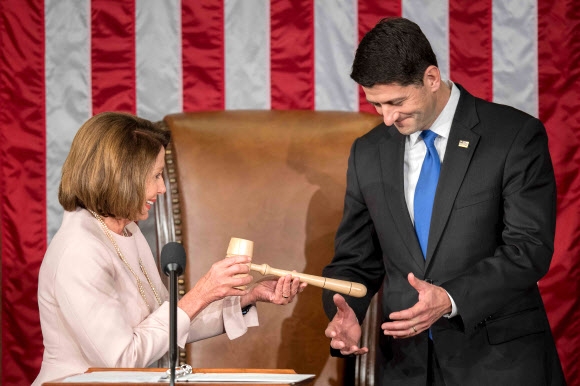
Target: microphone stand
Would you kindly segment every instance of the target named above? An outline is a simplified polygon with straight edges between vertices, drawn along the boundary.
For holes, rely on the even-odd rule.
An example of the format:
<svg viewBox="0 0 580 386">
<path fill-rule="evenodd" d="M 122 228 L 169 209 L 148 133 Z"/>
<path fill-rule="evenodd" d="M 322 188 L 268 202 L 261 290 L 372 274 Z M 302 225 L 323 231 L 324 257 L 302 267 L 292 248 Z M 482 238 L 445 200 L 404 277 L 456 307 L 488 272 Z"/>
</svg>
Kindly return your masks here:
<svg viewBox="0 0 580 386">
<path fill-rule="evenodd" d="M 179 275 L 183 273 L 186 261 L 185 251 L 182 245 L 176 242 L 170 242 L 164 246 L 161 252 L 161 262 L 165 274 L 169 276 L 170 280 L 169 286 L 170 298 L 170 314 L 169 321 L 170 325 L 169 338 L 170 386 L 175 386 L 177 355 L 178 357 L 177 338 L 177 279 Z"/>
<path fill-rule="evenodd" d="M 173 266 L 177 266 L 177 264 L 171 264 L 168 266 L 170 274 L 170 281 L 169 285 L 170 289 L 170 335 L 169 349 L 170 363 L 170 385 L 175 386 L 175 373 L 177 361 L 177 285 L 178 272 Z"/>
</svg>

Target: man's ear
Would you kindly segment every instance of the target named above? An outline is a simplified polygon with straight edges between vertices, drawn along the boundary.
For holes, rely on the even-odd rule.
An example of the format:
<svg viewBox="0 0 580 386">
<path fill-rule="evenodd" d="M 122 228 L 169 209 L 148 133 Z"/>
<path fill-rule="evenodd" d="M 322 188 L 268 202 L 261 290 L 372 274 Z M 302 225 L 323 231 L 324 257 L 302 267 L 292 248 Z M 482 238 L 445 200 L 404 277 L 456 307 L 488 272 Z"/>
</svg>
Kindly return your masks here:
<svg viewBox="0 0 580 386">
<path fill-rule="evenodd" d="M 439 69 L 435 65 L 430 65 L 425 71 L 423 80 L 424 84 L 430 91 L 435 92 L 439 89 L 441 82 L 441 77 Z"/>
</svg>

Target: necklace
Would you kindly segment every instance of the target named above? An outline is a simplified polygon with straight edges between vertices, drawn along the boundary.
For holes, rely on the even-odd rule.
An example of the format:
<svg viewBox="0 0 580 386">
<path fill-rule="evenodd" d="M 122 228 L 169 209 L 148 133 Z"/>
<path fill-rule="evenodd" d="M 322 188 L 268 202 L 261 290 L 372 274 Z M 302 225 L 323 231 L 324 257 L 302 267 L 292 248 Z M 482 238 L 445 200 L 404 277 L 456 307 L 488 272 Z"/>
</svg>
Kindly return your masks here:
<svg viewBox="0 0 580 386">
<path fill-rule="evenodd" d="M 141 281 L 137 275 L 123 255 L 121 251 L 101 216 L 91 210 L 88 210 L 99 222 L 102 229 L 106 236 L 110 240 L 114 247 L 118 256 L 133 275 L 136 281 L 140 294 L 143 299 L 149 310 L 153 311 L 152 310 L 146 298 L 145 292 Z M 160 297 L 153 284 L 144 266 L 140 257 L 138 255 L 138 260 L 140 268 L 147 280 L 153 292 L 156 300 L 159 305 L 163 304 Z M 124 235 L 128 235 L 125 229 L 123 230 Z"/>
</svg>

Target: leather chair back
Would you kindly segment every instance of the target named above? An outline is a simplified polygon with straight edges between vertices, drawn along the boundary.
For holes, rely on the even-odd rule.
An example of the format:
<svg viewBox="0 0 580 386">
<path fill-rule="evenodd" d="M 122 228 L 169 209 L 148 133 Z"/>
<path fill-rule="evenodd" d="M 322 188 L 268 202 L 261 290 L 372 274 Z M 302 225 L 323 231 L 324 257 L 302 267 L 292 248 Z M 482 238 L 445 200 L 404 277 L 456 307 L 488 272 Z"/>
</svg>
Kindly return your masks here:
<svg viewBox="0 0 580 386">
<path fill-rule="evenodd" d="M 333 256 L 333 241 L 343 210 L 347 162 L 350 147 L 355 138 L 369 131 L 381 121 L 380 117 L 364 113 L 303 111 L 215 111 L 167 115 L 163 120 L 172 133 L 172 142 L 167 152 L 166 171 L 170 186 L 163 205 L 158 206 L 157 220 L 159 245 L 172 241 L 182 242 L 187 252 L 187 268 L 179 290 L 184 293 L 218 260 L 224 257 L 231 236 L 254 240 L 253 262 L 277 268 L 318 275 Z M 316 373 L 316 385 L 342 385 L 345 371 L 344 361 L 329 356 L 329 340 L 323 335 L 328 322 L 321 304 L 321 289 L 309 286 L 291 305 L 285 306 L 258 303 L 260 325 L 232 342 L 225 335 L 188 345 L 187 353 L 182 353 L 181 361 L 194 367 L 231 368 L 290 368 L 299 373 Z M 369 355 L 357 369 L 363 380 L 372 377 L 374 362 Z M 261 275 L 252 273 L 258 279 Z"/>
</svg>

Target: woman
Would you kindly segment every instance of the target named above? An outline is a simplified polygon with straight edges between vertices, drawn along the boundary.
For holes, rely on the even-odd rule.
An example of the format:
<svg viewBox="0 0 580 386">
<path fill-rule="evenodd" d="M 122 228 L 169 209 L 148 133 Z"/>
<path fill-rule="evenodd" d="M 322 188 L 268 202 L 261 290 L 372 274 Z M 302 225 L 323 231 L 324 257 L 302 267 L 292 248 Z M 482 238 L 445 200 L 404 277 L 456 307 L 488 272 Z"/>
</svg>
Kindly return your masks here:
<svg viewBox="0 0 580 386">
<path fill-rule="evenodd" d="M 40 270 L 38 294 L 41 324 L 45 349 L 41 370 L 33 385 L 59 380 L 71 375 L 82 373 L 89 367 L 146 367 L 168 351 L 169 317 L 168 293 L 162 282 L 150 249 L 136 222 L 145 220 L 158 195 L 166 192 L 163 176 L 165 148 L 169 142 L 170 133 L 145 120 L 128 114 L 107 112 L 94 116 L 83 125 L 74 138 L 70 152 L 63 166 L 58 198 L 65 211 L 62 224 L 47 250 Z M 258 325 L 256 308 L 251 306 L 259 301 L 281 304 L 288 304 L 306 285 L 288 276 L 279 279 L 262 281 L 245 291 L 233 287 L 248 285 L 252 279 L 250 275 L 237 275 L 249 272 L 248 257 L 238 256 L 219 261 L 178 301 L 178 343 L 182 348 L 186 343 L 225 333 L 232 339 L 243 335 L 249 327 Z"/>
</svg>

